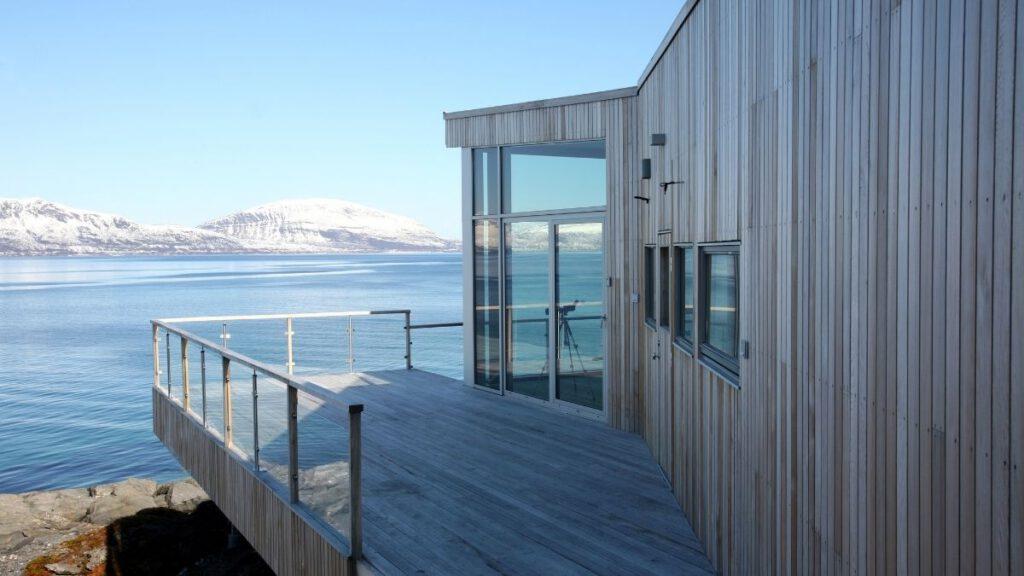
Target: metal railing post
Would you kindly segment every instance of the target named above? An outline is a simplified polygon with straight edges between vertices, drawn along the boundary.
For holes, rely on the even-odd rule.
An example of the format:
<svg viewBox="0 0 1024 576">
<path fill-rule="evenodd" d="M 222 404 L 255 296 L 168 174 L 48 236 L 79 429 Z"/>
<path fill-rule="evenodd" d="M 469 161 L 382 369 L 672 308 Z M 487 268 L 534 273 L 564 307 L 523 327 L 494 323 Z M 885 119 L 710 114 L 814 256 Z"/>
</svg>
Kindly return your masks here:
<svg viewBox="0 0 1024 576">
<path fill-rule="evenodd" d="M 190 376 L 188 354 L 188 340 L 184 337 L 180 337 L 181 353 L 182 390 L 183 400 L 183 407 L 186 414 L 190 408 Z"/>
<path fill-rule="evenodd" d="M 254 368 L 252 376 L 252 393 L 253 415 L 253 452 L 254 470 L 259 471 L 259 466 L 260 451 L 259 434 L 258 407 L 258 382 L 256 370 Z"/>
<path fill-rule="evenodd" d="M 200 353 L 201 375 L 202 399 L 202 422 L 205 428 L 207 424 L 207 381 L 206 368 L 205 347 L 202 347 Z"/>
<path fill-rule="evenodd" d="M 411 343 L 410 311 L 404 311 L 405 348 L 405 353 L 406 369 L 410 369 L 414 366 L 412 364 L 411 349 L 412 341 Z"/>
<path fill-rule="evenodd" d="M 171 371 L 170 348 L 170 332 L 165 332 L 165 351 L 166 373 L 166 379 L 168 396 L 171 397 Z"/>
<path fill-rule="evenodd" d="M 358 561 L 362 554 L 362 510 L 361 487 L 361 414 L 363 410 L 363 404 L 349 405 L 349 440 L 350 460 L 349 469 L 350 491 L 350 531 L 351 557 L 353 561 Z"/>
<path fill-rule="evenodd" d="M 298 443 L 297 410 L 298 403 L 297 390 L 290 383 L 287 388 L 288 437 L 289 441 L 289 472 L 288 477 L 290 502 L 295 503 L 299 502 L 298 479 Z"/>
<path fill-rule="evenodd" d="M 159 387 L 160 375 L 159 348 L 159 330 L 155 322 L 152 326 L 153 377 L 153 381 L 154 387 Z"/>
<path fill-rule="evenodd" d="M 286 366 L 288 374 L 293 374 L 295 365 L 293 355 L 293 337 L 294 333 L 293 328 L 293 319 L 290 317 L 286 319 L 286 335 L 287 347 L 286 345 L 287 353 L 287 362 Z"/>
<path fill-rule="evenodd" d="M 224 443 L 226 447 L 230 447 L 233 443 L 232 428 L 231 392 L 230 375 L 230 358 L 222 356 L 223 403 L 224 435 Z"/>
</svg>

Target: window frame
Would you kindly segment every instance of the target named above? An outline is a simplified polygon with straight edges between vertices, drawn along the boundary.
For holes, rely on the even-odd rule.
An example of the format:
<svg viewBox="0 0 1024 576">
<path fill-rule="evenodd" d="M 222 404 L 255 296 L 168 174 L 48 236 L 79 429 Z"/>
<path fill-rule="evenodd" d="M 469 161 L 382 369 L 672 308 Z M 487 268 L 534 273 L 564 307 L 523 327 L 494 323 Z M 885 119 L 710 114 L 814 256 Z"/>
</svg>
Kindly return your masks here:
<svg viewBox="0 0 1024 576">
<path fill-rule="evenodd" d="M 644 323 L 650 328 L 657 330 L 657 321 L 655 305 L 655 280 L 654 276 L 655 268 L 656 245 L 644 245 L 643 276 L 643 291 Z"/>
<path fill-rule="evenodd" d="M 673 246 L 673 261 L 674 265 L 673 276 L 674 283 L 673 290 L 673 295 L 675 306 L 673 317 L 674 322 L 673 329 L 673 343 L 692 356 L 694 352 L 694 340 L 697 328 L 697 314 L 699 303 L 696 297 L 696 289 L 698 281 L 698 275 L 696 270 L 698 262 L 695 252 L 698 248 L 692 243 L 684 243 Z M 693 294 L 693 312 L 691 320 L 691 339 L 684 336 L 683 327 L 685 323 L 686 284 L 685 277 L 686 268 L 685 259 L 687 250 L 691 252 L 693 265 L 692 280 L 690 290 Z"/>
<path fill-rule="evenodd" d="M 535 214 L 551 214 L 585 212 L 606 211 L 610 200 L 609 183 L 607 171 L 608 163 L 608 146 L 606 138 L 586 138 L 582 139 L 546 141 L 499 145 L 493 148 L 497 151 L 498 176 L 498 216 L 517 216 Z M 510 170 L 511 162 L 511 155 L 517 149 L 543 147 L 554 147 L 568 145 L 594 144 L 600 143 L 604 154 L 601 158 L 605 164 L 604 198 L 602 204 L 554 208 L 545 208 L 529 210 L 511 210 L 513 188 L 509 180 L 512 174 Z"/>
<path fill-rule="evenodd" d="M 671 276 L 672 278 L 671 245 L 663 245 L 658 247 L 657 253 L 658 269 L 658 311 L 657 318 L 659 327 L 667 329 L 671 331 L 672 313 L 671 303 L 672 295 Z"/>
<path fill-rule="evenodd" d="M 695 324 L 701 361 L 732 383 L 738 386 L 740 381 L 740 360 L 742 356 L 742 338 L 740 337 L 741 293 L 740 285 L 741 281 L 740 246 L 737 242 L 700 245 L 698 255 L 699 261 L 696 267 L 698 275 L 697 281 L 699 302 L 699 317 L 695 317 Z M 708 343 L 708 323 L 710 319 L 710 267 L 711 255 L 733 254 L 736 258 L 736 275 L 735 290 L 736 312 L 735 316 L 736 356 L 731 356 Z"/>
<path fill-rule="evenodd" d="M 471 189 L 470 193 L 471 215 L 475 218 L 494 218 L 500 215 L 502 210 L 501 177 L 502 171 L 501 160 L 502 156 L 500 147 L 496 146 L 473 148 L 471 152 Z M 487 178 L 483 178 L 480 171 L 482 157 L 486 154 L 493 155 L 492 166 L 488 166 L 489 170 L 494 172 L 487 174 Z M 485 200 L 487 207 L 486 211 L 479 205 L 481 199 Z M 483 192 L 480 187 L 487 187 Z"/>
</svg>

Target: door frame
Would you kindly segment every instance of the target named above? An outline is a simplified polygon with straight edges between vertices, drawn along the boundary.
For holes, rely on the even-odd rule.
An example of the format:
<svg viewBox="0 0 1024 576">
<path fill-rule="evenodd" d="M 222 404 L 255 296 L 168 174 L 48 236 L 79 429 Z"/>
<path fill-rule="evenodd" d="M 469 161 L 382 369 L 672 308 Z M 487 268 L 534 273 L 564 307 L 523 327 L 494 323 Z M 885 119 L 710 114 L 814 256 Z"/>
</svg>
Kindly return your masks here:
<svg viewBox="0 0 1024 576">
<path fill-rule="evenodd" d="M 596 420 L 607 421 L 608 406 L 608 330 L 606 325 L 602 330 L 602 408 L 599 410 L 579 405 L 557 398 L 558 345 L 557 304 L 557 227 L 562 224 L 573 223 L 600 223 L 602 227 L 602 277 L 607 277 L 607 257 L 608 251 L 606 210 L 581 212 L 520 215 L 499 218 L 500 228 L 499 242 L 500 246 L 499 272 L 501 280 L 499 287 L 501 349 L 500 389 L 499 393 L 517 401 L 543 406 L 565 413 L 573 414 Z M 506 318 L 506 286 L 507 282 L 506 249 L 506 224 L 514 222 L 537 222 L 546 224 L 548 237 L 548 303 L 550 312 L 548 316 L 548 400 L 536 398 L 510 390 L 507 386 L 507 350 L 509 339 Z M 606 320 L 609 292 L 605 282 L 601 288 Z M 496 391 L 473 384 L 477 388 Z"/>
</svg>

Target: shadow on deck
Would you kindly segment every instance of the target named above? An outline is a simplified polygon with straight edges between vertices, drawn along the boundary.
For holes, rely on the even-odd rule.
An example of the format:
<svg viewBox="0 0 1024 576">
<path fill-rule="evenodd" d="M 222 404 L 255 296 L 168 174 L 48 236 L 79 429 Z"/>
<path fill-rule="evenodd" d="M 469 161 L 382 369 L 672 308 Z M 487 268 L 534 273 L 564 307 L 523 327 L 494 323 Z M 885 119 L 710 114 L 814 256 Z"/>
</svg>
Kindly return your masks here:
<svg viewBox="0 0 1024 576">
<path fill-rule="evenodd" d="M 640 437 L 598 423 L 511 401 L 467 386 L 449 378 L 413 369 L 366 373 L 311 376 L 310 380 L 334 393 L 345 404 L 362 403 L 367 407 L 363 417 L 363 481 L 365 556 L 380 573 L 481 574 L 684 574 L 713 572 L 704 550 L 672 495 L 665 478 Z"/>
</svg>

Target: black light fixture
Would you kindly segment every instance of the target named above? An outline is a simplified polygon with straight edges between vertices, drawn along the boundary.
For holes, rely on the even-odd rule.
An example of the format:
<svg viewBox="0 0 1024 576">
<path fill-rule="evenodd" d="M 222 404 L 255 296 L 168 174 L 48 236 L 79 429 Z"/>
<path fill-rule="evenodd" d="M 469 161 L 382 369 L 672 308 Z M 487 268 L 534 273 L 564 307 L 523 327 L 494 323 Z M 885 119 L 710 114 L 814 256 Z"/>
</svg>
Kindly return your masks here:
<svg viewBox="0 0 1024 576">
<path fill-rule="evenodd" d="M 678 180 L 680 181 L 671 181 L 661 182 L 660 185 L 661 188 L 663 193 L 667 192 L 668 187 L 671 185 L 678 184 L 682 184 L 686 182 L 684 181 Z"/>
<path fill-rule="evenodd" d="M 651 146 L 664 146 L 666 143 L 666 135 L 663 133 L 655 133 L 651 135 Z"/>
<path fill-rule="evenodd" d="M 651 159 L 649 158 L 642 159 L 641 176 L 642 179 L 651 179 Z"/>
</svg>

